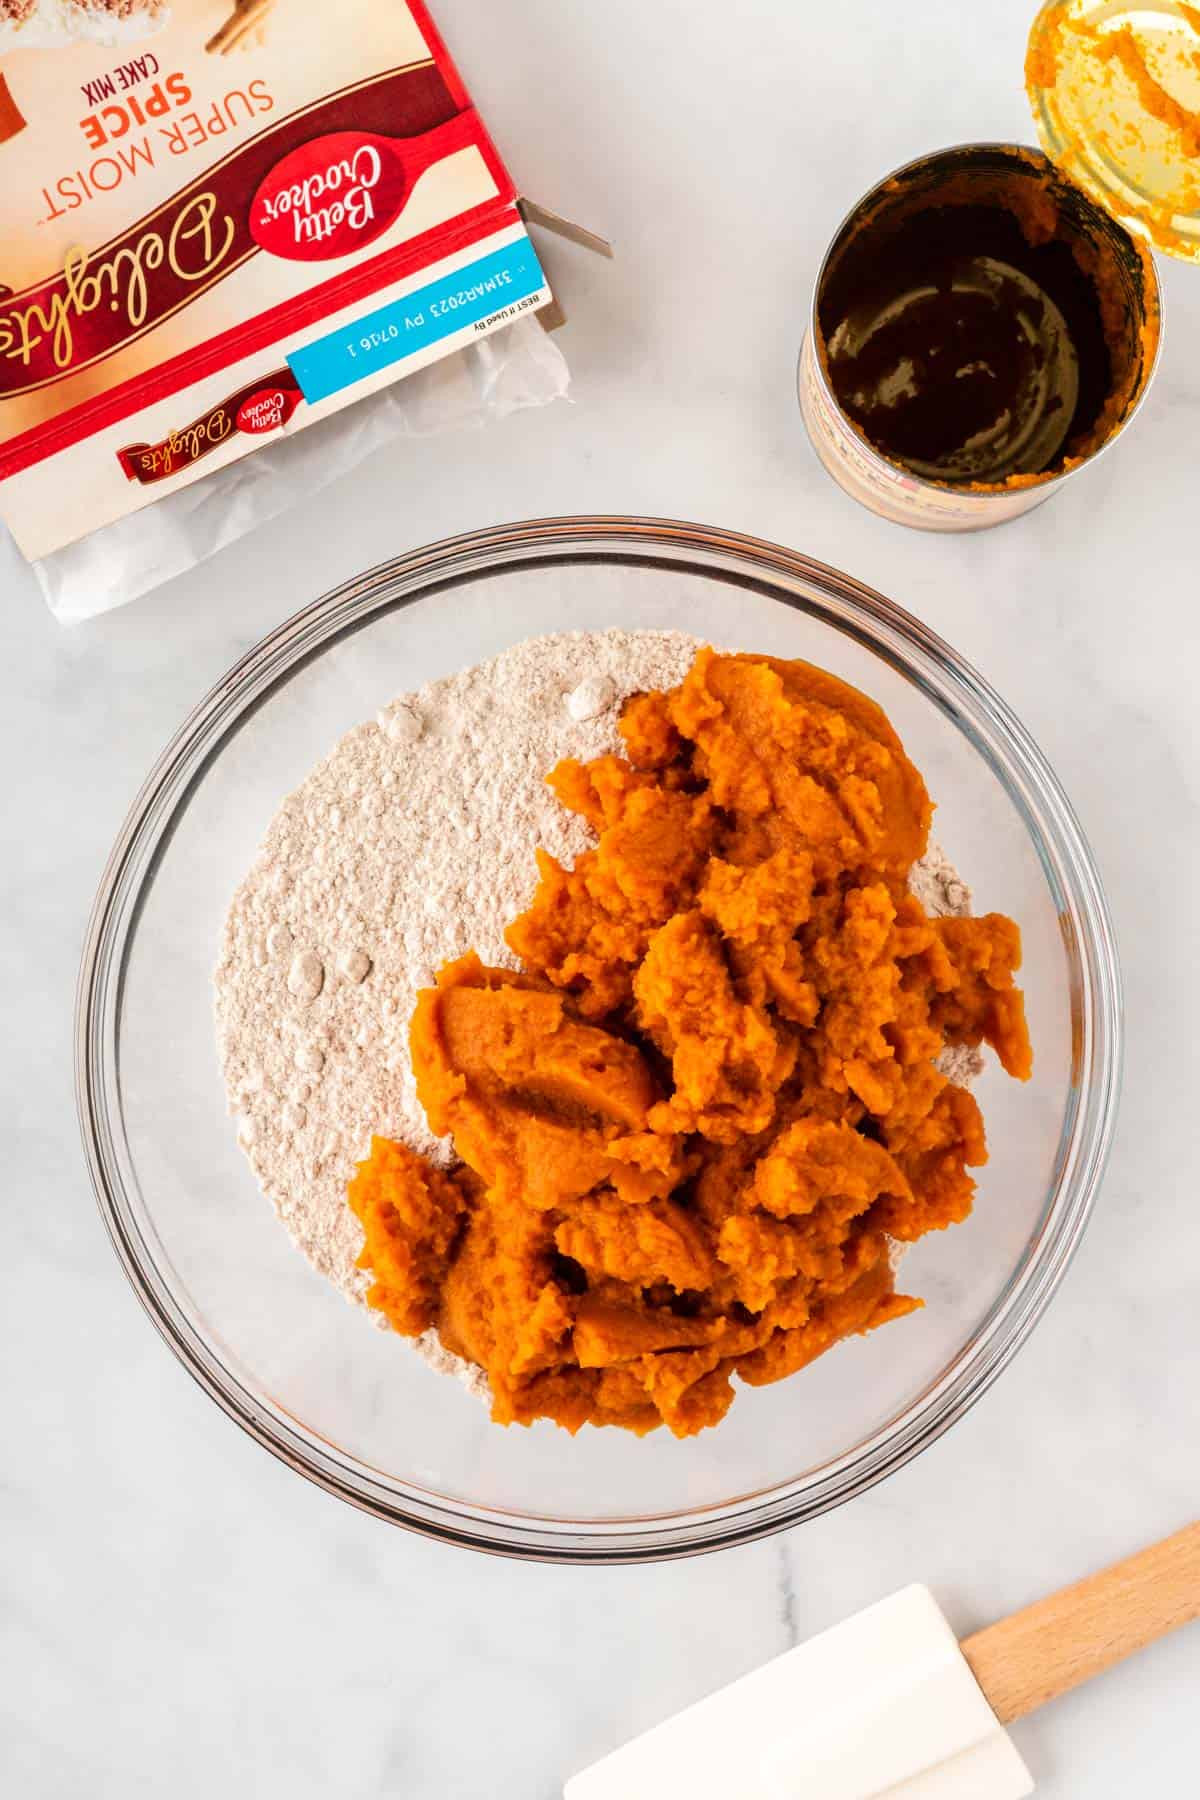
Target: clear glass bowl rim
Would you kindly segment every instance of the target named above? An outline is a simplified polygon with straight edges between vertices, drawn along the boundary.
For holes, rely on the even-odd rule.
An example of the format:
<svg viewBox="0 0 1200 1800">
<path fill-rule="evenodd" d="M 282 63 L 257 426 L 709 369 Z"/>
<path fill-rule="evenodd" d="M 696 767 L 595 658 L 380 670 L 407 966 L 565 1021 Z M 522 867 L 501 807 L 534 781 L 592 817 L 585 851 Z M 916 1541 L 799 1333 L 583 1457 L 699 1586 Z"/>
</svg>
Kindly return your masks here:
<svg viewBox="0 0 1200 1800">
<path fill-rule="evenodd" d="M 955 651 L 919 620 L 857 580 L 802 554 L 744 534 L 671 520 L 600 515 L 526 521 L 457 535 L 380 564 L 307 605 L 255 645 L 198 704 L 166 747 L 130 808 L 101 879 L 84 946 L 76 1004 L 76 1095 L 86 1159 L 104 1222 L 127 1277 L 158 1331 L 194 1379 L 252 1437 L 300 1474 L 362 1510 L 435 1539 L 499 1554 L 557 1562 L 622 1563 L 685 1556 L 743 1543 L 818 1516 L 869 1488 L 933 1443 L 982 1396 L 1020 1347 L 1052 1298 L 1080 1242 L 1101 1181 L 1114 1129 L 1122 1061 L 1121 983 L 1114 933 L 1098 873 L 1073 810 L 1044 756 L 1009 707 Z M 120 990 L 144 895 L 192 789 L 226 742 L 297 668 L 385 612 L 503 570 L 580 563 L 662 567 L 727 581 L 806 611 L 874 652 L 957 724 L 1003 785 L 1028 829 L 1059 912 L 1072 973 L 1076 1078 L 1042 1221 L 1004 1291 L 950 1366 L 891 1423 L 822 1469 L 725 1504 L 645 1518 L 558 1519 L 499 1511 L 438 1497 L 351 1459 L 242 1382 L 207 1342 L 159 1269 L 139 1220 L 142 1203 L 122 1121 L 119 1063 Z"/>
</svg>

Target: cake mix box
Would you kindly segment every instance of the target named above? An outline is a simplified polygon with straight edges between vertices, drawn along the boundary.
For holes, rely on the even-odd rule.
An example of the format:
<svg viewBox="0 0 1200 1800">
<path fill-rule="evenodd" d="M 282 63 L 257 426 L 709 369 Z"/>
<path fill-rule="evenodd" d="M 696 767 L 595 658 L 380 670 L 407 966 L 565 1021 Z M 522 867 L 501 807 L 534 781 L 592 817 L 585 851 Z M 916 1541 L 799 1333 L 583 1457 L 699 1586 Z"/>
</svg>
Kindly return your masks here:
<svg viewBox="0 0 1200 1800">
<path fill-rule="evenodd" d="M 517 207 L 514 185 L 421 1 L 205 0 L 0 0 L 0 513 L 25 556 L 34 562 L 496 332 L 550 302 L 549 289 Z"/>
</svg>

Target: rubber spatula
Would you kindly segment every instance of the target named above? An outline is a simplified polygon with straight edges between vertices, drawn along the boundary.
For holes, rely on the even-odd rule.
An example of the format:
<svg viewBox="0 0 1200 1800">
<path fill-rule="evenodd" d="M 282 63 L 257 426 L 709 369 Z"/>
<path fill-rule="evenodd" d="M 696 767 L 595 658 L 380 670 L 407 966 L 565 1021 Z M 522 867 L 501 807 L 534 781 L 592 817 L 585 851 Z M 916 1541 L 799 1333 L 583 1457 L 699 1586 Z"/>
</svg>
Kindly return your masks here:
<svg viewBox="0 0 1200 1800">
<path fill-rule="evenodd" d="M 870 1800 L 1014 1800 L 1033 1791 L 1032 1779 L 1004 1727 L 1200 1614 L 1200 1527 L 1199 1523 L 964 1640 L 961 1645 L 926 1587 L 912 1585 L 773 1661 L 626 1745 L 566 1783 L 566 1800 Z"/>
</svg>

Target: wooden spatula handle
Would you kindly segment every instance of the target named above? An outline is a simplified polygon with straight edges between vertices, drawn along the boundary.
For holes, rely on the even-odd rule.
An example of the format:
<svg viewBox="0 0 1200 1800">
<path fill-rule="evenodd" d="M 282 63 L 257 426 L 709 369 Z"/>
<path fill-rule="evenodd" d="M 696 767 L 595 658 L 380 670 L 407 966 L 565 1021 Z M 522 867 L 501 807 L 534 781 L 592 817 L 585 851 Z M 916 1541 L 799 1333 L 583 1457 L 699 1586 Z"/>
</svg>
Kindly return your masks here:
<svg viewBox="0 0 1200 1800">
<path fill-rule="evenodd" d="M 1002 1724 L 1017 1719 L 1100 1673 L 1118 1661 L 1200 1615 L 1200 1522 L 965 1639 L 959 1647 Z"/>
</svg>

